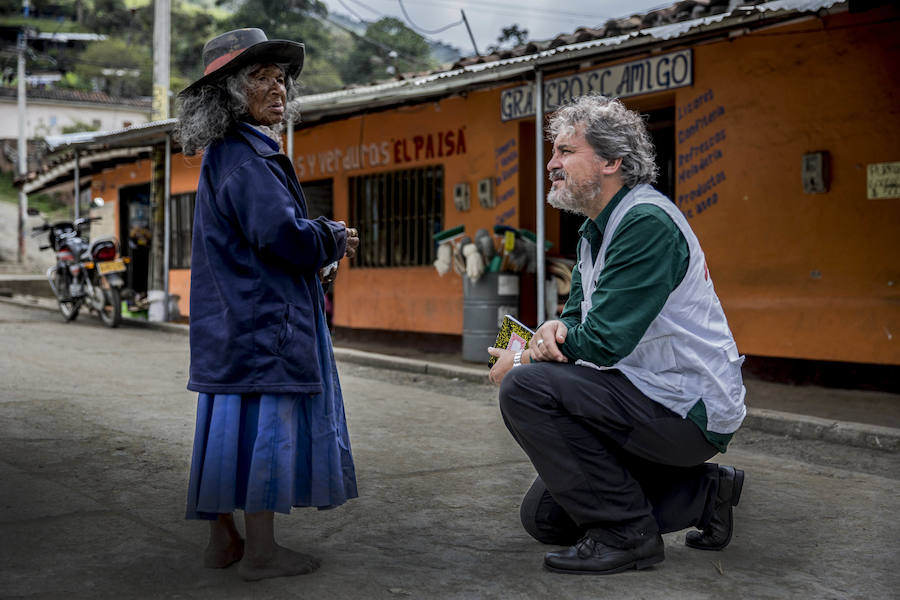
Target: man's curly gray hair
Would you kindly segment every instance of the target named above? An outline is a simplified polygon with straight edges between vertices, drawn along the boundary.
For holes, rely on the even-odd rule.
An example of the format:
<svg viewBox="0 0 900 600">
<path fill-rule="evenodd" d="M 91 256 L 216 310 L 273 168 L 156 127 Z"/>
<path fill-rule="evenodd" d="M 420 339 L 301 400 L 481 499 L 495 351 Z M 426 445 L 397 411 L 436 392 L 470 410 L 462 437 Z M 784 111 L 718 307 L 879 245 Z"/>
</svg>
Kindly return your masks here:
<svg viewBox="0 0 900 600">
<path fill-rule="evenodd" d="M 180 97 L 178 112 L 178 122 L 175 129 L 175 134 L 185 155 L 192 156 L 220 139 L 241 120 L 247 120 L 249 116 L 247 91 L 249 82 L 249 75 L 265 65 L 256 64 L 245 67 L 214 84 L 204 86 Z M 296 88 L 291 78 L 285 78 L 288 102 L 294 98 Z M 278 124 L 270 128 L 274 137 L 279 137 L 284 125 Z M 284 74 L 288 71 L 285 65 L 278 64 Z"/>
<path fill-rule="evenodd" d="M 561 133 L 571 131 L 579 124 L 584 125 L 585 138 L 599 157 L 605 160 L 622 159 L 621 171 L 625 184 L 631 187 L 641 183 L 654 183 L 659 169 L 655 162 L 655 150 L 643 118 L 637 113 L 626 108 L 619 100 L 596 94 L 590 94 L 577 98 L 560 108 L 552 115 L 547 128 L 549 138 L 553 140 Z"/>
</svg>

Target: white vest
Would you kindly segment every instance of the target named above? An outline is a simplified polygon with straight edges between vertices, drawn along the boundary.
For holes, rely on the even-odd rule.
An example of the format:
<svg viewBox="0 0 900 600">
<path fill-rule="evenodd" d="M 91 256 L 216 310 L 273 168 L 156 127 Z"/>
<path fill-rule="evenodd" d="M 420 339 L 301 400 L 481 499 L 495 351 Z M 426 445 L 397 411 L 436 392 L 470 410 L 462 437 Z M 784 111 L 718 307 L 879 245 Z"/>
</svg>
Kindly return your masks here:
<svg viewBox="0 0 900 600">
<path fill-rule="evenodd" d="M 610 241 L 625 214 L 637 204 L 652 204 L 664 210 L 680 230 L 688 244 L 690 256 L 688 268 L 683 280 L 669 296 L 660 313 L 652 322 L 634 350 L 611 367 L 601 367 L 580 359 L 575 364 L 601 369 L 610 368 L 618 369 L 643 393 L 684 418 L 698 400 L 703 400 L 707 414 L 707 431 L 719 433 L 731 433 L 737 430 L 746 415 L 741 369 L 744 357 L 740 356 L 708 273 L 704 254 L 695 235 L 680 210 L 668 199 L 648 184 L 640 184 L 631 190 L 613 211 L 603 233 L 603 241 L 595 262 L 591 263 L 590 243 L 582 237 L 578 267 L 580 272 L 584 297 L 581 307 L 581 322 L 585 321 L 592 306 L 592 296 L 605 262 L 604 258 Z"/>
</svg>

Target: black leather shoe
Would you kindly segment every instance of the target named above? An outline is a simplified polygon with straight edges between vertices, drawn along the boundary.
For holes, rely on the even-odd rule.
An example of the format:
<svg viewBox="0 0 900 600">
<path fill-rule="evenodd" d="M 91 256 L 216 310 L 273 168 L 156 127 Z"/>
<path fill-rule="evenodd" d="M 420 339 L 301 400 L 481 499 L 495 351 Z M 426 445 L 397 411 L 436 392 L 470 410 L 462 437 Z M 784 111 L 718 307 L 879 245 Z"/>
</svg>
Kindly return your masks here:
<svg viewBox="0 0 900 600">
<path fill-rule="evenodd" d="M 656 534 L 634 548 L 625 549 L 608 546 L 587 535 L 572 547 L 562 551 L 546 553 L 544 561 L 545 566 L 549 571 L 576 574 L 588 574 L 601 575 L 617 573 L 632 569 L 643 569 L 663 561 L 665 557 L 664 544 L 660 535 Z"/>
<path fill-rule="evenodd" d="M 701 532 L 693 531 L 686 533 L 685 545 L 692 548 L 704 550 L 718 551 L 724 549 L 731 540 L 733 528 L 733 507 L 738 504 L 741 494 L 744 478 L 744 472 L 731 466 L 719 466 L 719 486 L 717 494 L 717 507 L 712 516 L 709 523 Z"/>
</svg>

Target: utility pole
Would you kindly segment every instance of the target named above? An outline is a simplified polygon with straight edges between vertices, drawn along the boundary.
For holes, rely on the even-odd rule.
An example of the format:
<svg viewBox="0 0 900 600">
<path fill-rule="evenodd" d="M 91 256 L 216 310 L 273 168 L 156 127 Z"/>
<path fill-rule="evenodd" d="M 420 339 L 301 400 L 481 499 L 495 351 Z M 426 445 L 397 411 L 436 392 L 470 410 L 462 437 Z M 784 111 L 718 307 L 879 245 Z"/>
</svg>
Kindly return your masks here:
<svg viewBox="0 0 900 600">
<path fill-rule="evenodd" d="M 168 318 L 167 312 L 168 302 L 166 286 L 168 265 L 166 261 L 165 247 L 167 243 L 165 226 L 168 198 L 168 179 L 166 171 L 167 159 L 167 143 L 154 144 L 151 156 L 151 239 L 148 288 L 148 298 L 151 304 L 148 316 L 149 320 L 164 321 Z M 169 115 L 169 101 L 170 19 L 170 0 L 154 0 L 153 89 L 152 121 L 166 120 Z"/>
<path fill-rule="evenodd" d="M 170 77 L 170 0 L 154 0 L 154 36 L 153 59 L 153 83 L 152 116 L 153 121 L 169 119 L 169 100 L 168 96 Z"/>
<path fill-rule="evenodd" d="M 461 10 L 462 19 L 466 27 L 469 36 L 473 46 L 476 56 L 481 56 L 478 50 L 476 43 L 464 11 L 465 10 Z"/>
<path fill-rule="evenodd" d="M 17 79 L 18 123 L 18 142 L 17 146 L 18 160 L 18 173 L 20 178 L 19 195 L 17 263 L 24 263 L 26 254 L 25 235 L 25 223 L 28 206 L 27 195 L 24 190 L 25 177 L 27 176 L 27 155 L 26 110 L 26 81 L 25 54 L 27 46 L 27 36 L 28 24 L 25 23 L 19 33 L 17 42 Z M 30 7 L 29 0 L 23 0 L 23 13 L 26 18 L 30 16 Z"/>
</svg>

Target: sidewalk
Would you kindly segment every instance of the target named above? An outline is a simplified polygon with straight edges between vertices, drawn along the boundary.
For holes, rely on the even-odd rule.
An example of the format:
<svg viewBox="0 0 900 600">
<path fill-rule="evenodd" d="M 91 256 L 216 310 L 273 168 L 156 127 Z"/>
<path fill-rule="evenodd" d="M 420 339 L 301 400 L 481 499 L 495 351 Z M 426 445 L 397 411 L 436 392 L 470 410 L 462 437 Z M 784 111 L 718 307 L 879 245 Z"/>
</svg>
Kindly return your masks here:
<svg viewBox="0 0 900 600">
<path fill-rule="evenodd" d="M 764 381 L 746 376 L 748 414 L 744 422 L 744 427 L 781 435 L 895 452 L 900 450 L 900 395 L 882 392 L 835 389 L 812 386 L 798 386 Z M 438 353 L 420 354 L 407 348 L 369 342 L 350 347 L 335 346 L 335 355 L 338 361 L 406 372 L 438 376 L 488 385 L 487 366 L 462 361 L 460 353 Z M 0 301 L 56 312 L 56 304 L 52 299 L 14 294 L 12 298 L 0 297 Z M 123 318 L 123 326 L 144 327 L 188 335 L 188 325 Z"/>
</svg>

